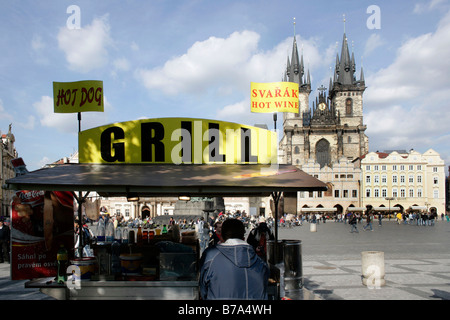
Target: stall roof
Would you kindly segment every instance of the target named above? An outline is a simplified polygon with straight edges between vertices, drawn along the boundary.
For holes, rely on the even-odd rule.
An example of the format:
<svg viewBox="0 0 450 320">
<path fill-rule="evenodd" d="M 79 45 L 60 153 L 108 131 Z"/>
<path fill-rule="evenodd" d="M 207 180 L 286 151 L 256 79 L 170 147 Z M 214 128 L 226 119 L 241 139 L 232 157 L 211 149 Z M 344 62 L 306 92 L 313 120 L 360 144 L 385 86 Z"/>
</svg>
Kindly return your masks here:
<svg viewBox="0 0 450 320">
<path fill-rule="evenodd" d="M 266 196 L 274 192 L 313 191 L 324 191 L 328 188 L 324 183 L 292 165 L 217 164 L 184 164 L 180 165 L 170 164 L 68 164 L 56 165 L 38 170 L 6 180 L 6 188 L 14 190 L 74 191 L 95 191 L 102 196 L 125 196 L 132 191 L 144 196 L 177 196 L 183 194 L 194 196 L 204 195 L 215 196 Z"/>
<path fill-rule="evenodd" d="M 337 208 L 301 208 L 301 212 L 336 212 L 337 210 Z"/>
</svg>

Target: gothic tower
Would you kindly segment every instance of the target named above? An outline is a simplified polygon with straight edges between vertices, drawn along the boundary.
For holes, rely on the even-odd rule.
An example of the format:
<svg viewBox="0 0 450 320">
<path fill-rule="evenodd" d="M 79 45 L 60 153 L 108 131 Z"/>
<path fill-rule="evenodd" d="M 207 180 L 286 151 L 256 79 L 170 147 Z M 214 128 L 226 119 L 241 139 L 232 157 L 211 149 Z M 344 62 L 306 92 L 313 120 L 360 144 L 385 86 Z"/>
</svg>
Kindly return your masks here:
<svg viewBox="0 0 450 320">
<path fill-rule="evenodd" d="M 347 35 L 344 32 L 342 43 L 341 56 L 336 55 L 336 62 L 334 74 L 334 80 L 330 79 L 329 98 L 333 107 L 336 111 L 340 121 L 343 143 L 342 155 L 350 159 L 361 156 L 368 152 L 368 138 L 365 134 L 366 127 L 363 123 L 363 94 L 366 89 L 363 70 L 361 66 L 360 79 L 356 80 L 355 74 L 356 70 L 356 66 L 353 51 L 350 56 L 348 45 Z"/>
<path fill-rule="evenodd" d="M 309 71 L 306 78 L 304 74 L 303 55 L 299 58 L 296 40 L 294 40 L 291 60 L 288 60 L 284 81 L 299 83 L 299 113 L 284 113 L 283 136 L 280 142 L 280 162 L 301 166 L 311 160 L 320 164 L 320 167 L 329 166 L 343 157 L 352 160 L 368 152 L 368 139 L 365 133 L 366 127 L 363 123 L 363 93 L 365 89 L 365 83 L 362 67 L 359 81 L 355 78 L 356 67 L 354 54 L 349 52 L 346 34 L 344 32 L 340 58 L 337 54 L 334 75 L 334 79 L 330 79 L 327 97 L 326 89 L 322 86 L 318 89 L 320 93 L 310 108 L 309 103 L 309 95 L 311 91 L 311 85 Z"/>
<path fill-rule="evenodd" d="M 284 137 L 282 142 L 284 153 L 284 158 L 282 161 L 285 163 L 293 163 L 292 158 L 292 152 L 298 153 L 299 148 L 301 148 L 303 144 L 302 137 L 294 136 L 295 131 L 302 126 L 303 118 L 304 113 L 309 110 L 309 95 L 311 91 L 311 84 L 309 70 L 305 76 L 303 57 L 303 53 L 299 55 L 296 39 L 295 35 L 294 38 L 291 59 L 287 58 L 287 65 L 283 80 L 289 82 L 297 83 L 299 87 L 299 113 L 283 113 L 283 121 Z"/>
</svg>

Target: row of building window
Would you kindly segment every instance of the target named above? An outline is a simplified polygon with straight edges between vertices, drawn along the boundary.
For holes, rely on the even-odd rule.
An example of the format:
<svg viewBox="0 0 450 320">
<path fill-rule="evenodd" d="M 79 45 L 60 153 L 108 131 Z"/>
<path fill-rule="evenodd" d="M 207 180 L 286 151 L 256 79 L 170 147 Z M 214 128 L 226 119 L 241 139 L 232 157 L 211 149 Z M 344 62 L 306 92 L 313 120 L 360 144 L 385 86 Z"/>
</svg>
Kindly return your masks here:
<svg viewBox="0 0 450 320">
<path fill-rule="evenodd" d="M 383 188 L 381 190 L 377 188 L 373 189 L 367 188 L 365 194 L 366 198 L 372 198 L 370 197 L 379 198 L 385 198 L 391 196 L 396 198 L 400 197 L 401 198 L 409 197 L 410 198 L 423 198 L 423 190 L 419 188 L 416 190 L 411 188 L 411 189 L 400 188 L 399 190 L 395 188 L 392 189 L 392 194 L 388 196 L 388 189 Z M 334 192 L 334 198 L 358 198 L 358 190 L 339 190 L 335 189 Z M 300 192 L 300 198 L 315 198 L 313 197 L 322 198 L 324 195 L 324 193 L 320 191 L 316 192 Z M 433 190 L 433 198 L 439 198 L 439 190 Z"/>
<path fill-rule="evenodd" d="M 403 198 L 407 197 L 412 198 L 416 197 L 417 198 L 422 198 L 423 196 L 423 190 L 419 188 L 415 192 L 415 189 L 408 189 L 408 195 L 406 189 L 402 188 L 399 190 L 395 188 L 392 189 L 392 193 L 390 196 L 391 196 L 395 198 L 399 198 L 397 197 Z M 376 188 L 374 189 L 367 188 L 365 196 L 368 198 L 372 197 L 379 198 L 379 197 L 384 198 L 388 197 L 388 192 L 387 189 L 381 189 L 381 190 Z M 436 198 L 435 199 L 439 198 L 439 190 L 435 189 L 437 190 L 433 190 L 433 198 Z"/>
<path fill-rule="evenodd" d="M 406 176 L 404 175 L 396 176 L 398 175 L 393 175 L 392 178 L 392 182 L 393 184 L 400 183 L 405 183 L 406 181 Z M 378 175 L 374 175 L 373 178 L 373 182 L 374 184 L 379 183 L 387 183 L 387 175 L 382 175 L 380 181 L 380 176 Z M 365 182 L 367 184 L 371 184 L 372 182 L 372 176 L 368 175 L 366 175 Z M 414 183 L 414 175 L 408 175 L 408 183 Z M 418 183 L 422 183 L 422 175 L 418 175 L 416 181 Z M 439 181 L 438 177 L 433 177 L 433 184 L 437 185 Z M 397 178 L 400 177 L 400 179 Z"/>
<path fill-rule="evenodd" d="M 358 198 L 358 190 L 355 189 L 351 190 L 341 190 L 335 189 L 334 192 L 334 198 Z M 302 198 L 313 198 L 315 197 L 320 198 L 324 197 L 324 192 L 320 191 L 312 192 L 304 191 L 306 192 L 299 192 L 299 197 Z"/>
<path fill-rule="evenodd" d="M 418 171 L 422 171 L 422 165 L 416 165 L 416 169 L 414 165 L 392 165 L 392 171 L 405 171 L 407 167 L 409 171 L 414 171 L 414 170 Z M 366 171 L 380 171 L 380 167 L 382 171 L 387 171 L 387 165 L 366 165 L 365 167 Z M 437 173 L 438 171 L 438 167 L 433 167 L 431 171 Z"/>
</svg>

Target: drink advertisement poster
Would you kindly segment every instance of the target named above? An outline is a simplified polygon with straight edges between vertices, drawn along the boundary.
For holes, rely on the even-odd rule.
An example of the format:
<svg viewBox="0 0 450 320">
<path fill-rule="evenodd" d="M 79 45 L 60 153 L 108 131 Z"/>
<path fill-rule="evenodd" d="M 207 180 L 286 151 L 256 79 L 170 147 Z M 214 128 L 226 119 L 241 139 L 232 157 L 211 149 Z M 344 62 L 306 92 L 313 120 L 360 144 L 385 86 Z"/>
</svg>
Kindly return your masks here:
<svg viewBox="0 0 450 320">
<path fill-rule="evenodd" d="M 32 191 L 25 190 L 15 192 L 12 199 L 11 224 L 11 280 L 21 280 L 46 277 L 52 277 L 57 275 L 57 252 L 62 244 L 69 251 L 69 256 L 73 256 L 74 240 L 74 200 L 71 192 Z"/>
</svg>

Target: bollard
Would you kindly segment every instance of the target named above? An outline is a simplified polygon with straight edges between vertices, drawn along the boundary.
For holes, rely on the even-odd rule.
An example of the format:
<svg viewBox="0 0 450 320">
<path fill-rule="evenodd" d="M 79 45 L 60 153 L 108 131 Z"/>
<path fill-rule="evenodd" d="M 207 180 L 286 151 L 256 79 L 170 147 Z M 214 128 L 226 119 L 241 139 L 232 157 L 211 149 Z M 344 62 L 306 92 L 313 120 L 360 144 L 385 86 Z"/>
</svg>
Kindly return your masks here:
<svg viewBox="0 0 450 320">
<path fill-rule="evenodd" d="M 310 223 L 310 232 L 317 232 L 317 224 L 315 223 Z"/>
<path fill-rule="evenodd" d="M 365 251 L 361 253 L 362 255 L 362 283 L 370 289 L 379 289 L 380 287 L 385 285 L 385 273 L 384 256 L 384 252 L 378 251 Z"/>
</svg>

